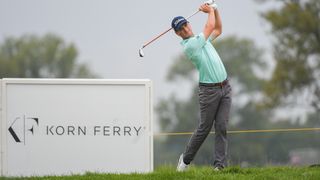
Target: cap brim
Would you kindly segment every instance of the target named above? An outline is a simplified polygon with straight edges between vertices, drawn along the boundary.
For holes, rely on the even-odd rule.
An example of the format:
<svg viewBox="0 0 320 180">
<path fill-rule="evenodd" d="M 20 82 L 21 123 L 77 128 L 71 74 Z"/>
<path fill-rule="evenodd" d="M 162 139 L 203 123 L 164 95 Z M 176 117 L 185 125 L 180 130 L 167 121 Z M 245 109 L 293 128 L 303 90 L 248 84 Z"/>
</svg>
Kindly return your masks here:
<svg viewBox="0 0 320 180">
<path fill-rule="evenodd" d="M 176 31 L 180 30 L 183 25 L 189 22 L 186 20 L 184 21 L 179 22 L 175 29 L 175 31 Z"/>
</svg>

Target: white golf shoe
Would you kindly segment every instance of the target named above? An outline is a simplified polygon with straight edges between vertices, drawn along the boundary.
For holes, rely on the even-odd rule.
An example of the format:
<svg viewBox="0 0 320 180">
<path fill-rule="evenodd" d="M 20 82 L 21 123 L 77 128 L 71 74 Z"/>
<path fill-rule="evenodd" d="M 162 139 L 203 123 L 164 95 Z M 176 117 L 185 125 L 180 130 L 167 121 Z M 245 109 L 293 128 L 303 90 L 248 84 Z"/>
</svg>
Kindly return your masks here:
<svg viewBox="0 0 320 180">
<path fill-rule="evenodd" d="M 181 154 L 179 160 L 177 167 L 177 171 L 180 172 L 187 170 L 187 169 L 189 165 L 185 164 L 183 161 L 183 154 Z"/>
<path fill-rule="evenodd" d="M 223 167 L 219 166 L 217 166 L 212 169 L 217 172 L 218 171 L 224 170 L 223 169 Z"/>
</svg>

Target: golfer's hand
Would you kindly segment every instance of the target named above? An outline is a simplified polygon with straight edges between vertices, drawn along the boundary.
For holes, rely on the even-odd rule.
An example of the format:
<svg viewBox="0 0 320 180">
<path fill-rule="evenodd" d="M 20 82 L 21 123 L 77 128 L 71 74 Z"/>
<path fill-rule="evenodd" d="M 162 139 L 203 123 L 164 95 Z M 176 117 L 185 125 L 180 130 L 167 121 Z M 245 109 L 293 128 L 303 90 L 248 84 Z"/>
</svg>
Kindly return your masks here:
<svg viewBox="0 0 320 180">
<path fill-rule="evenodd" d="M 204 4 L 200 6 L 199 9 L 201 11 L 205 13 L 209 13 L 215 10 L 211 7 L 211 6 L 207 4 Z"/>
</svg>

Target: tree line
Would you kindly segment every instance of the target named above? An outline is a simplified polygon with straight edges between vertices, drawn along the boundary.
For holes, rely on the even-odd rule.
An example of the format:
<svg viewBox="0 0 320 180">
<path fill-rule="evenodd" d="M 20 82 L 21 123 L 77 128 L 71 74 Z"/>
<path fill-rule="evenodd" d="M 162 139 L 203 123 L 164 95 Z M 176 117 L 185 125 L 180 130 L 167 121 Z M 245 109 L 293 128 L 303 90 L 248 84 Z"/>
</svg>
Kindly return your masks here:
<svg viewBox="0 0 320 180">
<path fill-rule="evenodd" d="M 264 76 L 270 68 L 265 58 L 263 49 L 257 47 L 251 39 L 245 39 L 234 36 L 222 38 L 213 44 L 219 53 L 226 67 L 233 89 L 233 102 L 228 130 L 267 129 L 300 128 L 309 127 L 320 127 L 320 0 L 308 0 L 302 1 L 296 0 L 294 1 L 281 1 L 281 8 L 269 10 L 263 13 L 262 17 L 271 27 L 270 36 L 274 39 L 272 55 L 275 66 L 272 70 L 271 77 Z M 309 132 L 265 133 L 229 134 L 229 163 L 233 165 L 252 166 L 275 165 L 302 165 L 320 163 L 318 157 L 320 153 L 320 134 L 318 130 Z M 189 98 L 185 100 L 178 99 L 174 93 L 169 98 L 161 100 L 156 109 L 158 114 L 160 127 L 163 132 L 192 132 L 196 126 L 199 118 L 198 106 L 198 87 L 196 71 L 191 63 L 183 54 L 177 56 L 168 72 L 167 78 L 169 82 L 179 82 L 183 79 L 185 83 L 192 84 L 193 90 Z M 169 136 L 155 139 L 155 162 L 159 164 L 168 163 L 176 164 L 178 155 L 182 153 L 190 136 Z M 196 156 L 195 164 L 209 164 L 213 160 L 208 158 L 213 155 L 214 136 L 210 135 Z M 294 112 L 288 112 L 288 107 L 298 109 L 297 113 L 306 117 L 305 119 L 293 118 L 289 116 Z M 298 111 L 301 105 L 307 107 L 308 111 Z M 281 118 L 275 114 L 280 111 L 284 114 Z M 310 156 L 309 160 L 302 159 Z"/>
</svg>

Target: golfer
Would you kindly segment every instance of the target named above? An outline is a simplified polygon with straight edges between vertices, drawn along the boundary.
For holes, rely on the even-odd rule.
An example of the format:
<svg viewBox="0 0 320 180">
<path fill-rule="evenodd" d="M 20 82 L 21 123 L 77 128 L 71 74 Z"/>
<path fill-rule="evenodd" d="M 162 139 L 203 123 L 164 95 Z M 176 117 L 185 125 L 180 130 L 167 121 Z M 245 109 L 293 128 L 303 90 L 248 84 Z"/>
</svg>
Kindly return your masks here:
<svg viewBox="0 0 320 180">
<path fill-rule="evenodd" d="M 226 167 L 227 143 L 227 125 L 231 103 L 231 87 L 228 81 L 226 71 L 224 65 L 215 49 L 211 43 L 211 41 L 218 37 L 222 32 L 222 25 L 221 20 L 216 3 L 210 5 L 206 3 L 200 6 L 199 10 L 209 15 L 208 16 L 203 32 L 197 35 L 194 35 L 190 24 L 184 17 L 179 16 L 174 18 L 171 25 L 177 35 L 183 39 L 181 43 L 185 54 L 195 66 L 199 72 L 199 93 L 200 115 L 200 120 L 197 127 L 194 132 L 187 145 L 184 153 L 180 156 L 177 168 L 177 171 L 183 171 L 187 169 L 189 164 L 191 163 L 200 147 L 208 135 L 214 124 L 215 132 L 215 144 L 213 168 L 218 171 Z"/>
</svg>

